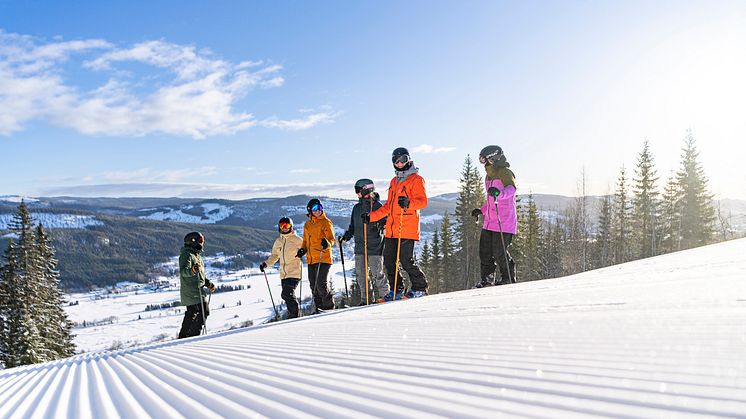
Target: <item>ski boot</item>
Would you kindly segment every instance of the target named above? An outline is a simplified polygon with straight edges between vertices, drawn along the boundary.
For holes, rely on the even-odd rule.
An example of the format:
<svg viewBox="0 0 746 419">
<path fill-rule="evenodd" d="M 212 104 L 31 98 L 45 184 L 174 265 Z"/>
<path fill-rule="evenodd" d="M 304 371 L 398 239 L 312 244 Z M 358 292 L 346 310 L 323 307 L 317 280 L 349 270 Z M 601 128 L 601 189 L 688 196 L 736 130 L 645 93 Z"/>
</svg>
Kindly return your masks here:
<svg viewBox="0 0 746 419">
<path fill-rule="evenodd" d="M 405 294 L 400 298 L 403 299 L 411 299 L 416 298 L 423 297 L 427 295 L 427 291 L 410 290 L 410 291 Z"/>
</svg>

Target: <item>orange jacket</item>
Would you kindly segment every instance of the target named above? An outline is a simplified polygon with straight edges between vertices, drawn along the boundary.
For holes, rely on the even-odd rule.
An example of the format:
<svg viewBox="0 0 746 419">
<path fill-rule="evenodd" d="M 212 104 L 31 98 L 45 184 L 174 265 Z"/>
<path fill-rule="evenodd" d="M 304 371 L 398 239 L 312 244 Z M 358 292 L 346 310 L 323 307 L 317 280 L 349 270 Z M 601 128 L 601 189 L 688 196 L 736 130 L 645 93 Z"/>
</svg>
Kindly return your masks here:
<svg viewBox="0 0 746 419">
<path fill-rule="evenodd" d="M 315 264 L 320 262 L 332 264 L 332 253 L 331 249 L 335 242 L 334 232 L 332 223 L 323 212 L 319 218 L 308 214 L 309 220 L 305 222 L 303 230 L 303 240 L 302 247 L 306 250 L 307 264 Z M 329 246 L 326 250 L 322 250 L 321 241 L 322 237 L 327 239 Z"/>
<path fill-rule="evenodd" d="M 406 178 L 403 182 L 397 183 L 397 178 L 395 177 L 391 180 L 386 203 L 380 208 L 370 214 L 370 218 L 371 222 L 378 221 L 384 217 L 388 217 L 386 223 L 385 230 L 385 237 L 390 238 L 399 238 L 401 233 L 401 238 L 419 240 L 420 226 L 420 210 L 426 207 L 428 202 L 425 189 L 425 183 L 423 178 L 417 173 L 413 173 Z M 410 205 L 407 210 L 403 210 L 398 204 L 398 197 L 403 196 L 409 197 Z"/>
</svg>

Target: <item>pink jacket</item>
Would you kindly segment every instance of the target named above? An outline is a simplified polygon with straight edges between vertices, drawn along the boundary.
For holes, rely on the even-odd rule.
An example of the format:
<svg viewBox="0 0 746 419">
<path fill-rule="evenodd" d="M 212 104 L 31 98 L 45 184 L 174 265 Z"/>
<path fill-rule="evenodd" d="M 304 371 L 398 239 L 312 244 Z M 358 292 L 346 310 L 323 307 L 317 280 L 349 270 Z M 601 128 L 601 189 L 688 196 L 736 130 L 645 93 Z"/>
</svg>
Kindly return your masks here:
<svg viewBox="0 0 746 419">
<path fill-rule="evenodd" d="M 492 179 L 494 180 L 485 179 L 485 191 L 492 187 L 497 187 L 500 191 L 497 199 L 497 203 L 499 214 L 499 224 L 496 211 L 494 198 L 488 195 L 486 201 L 481 210 L 484 215 L 484 220 L 483 229 L 497 232 L 501 232 L 516 234 L 517 230 L 516 199 L 515 201 L 516 189 L 512 184 L 505 187 L 500 179 Z"/>
</svg>

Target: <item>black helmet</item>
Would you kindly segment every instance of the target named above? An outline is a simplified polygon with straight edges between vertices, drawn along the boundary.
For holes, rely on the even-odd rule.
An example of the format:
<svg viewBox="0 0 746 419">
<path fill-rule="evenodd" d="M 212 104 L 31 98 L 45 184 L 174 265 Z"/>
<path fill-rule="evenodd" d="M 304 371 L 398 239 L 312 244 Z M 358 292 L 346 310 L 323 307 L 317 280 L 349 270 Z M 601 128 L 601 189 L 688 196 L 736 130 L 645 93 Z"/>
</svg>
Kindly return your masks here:
<svg viewBox="0 0 746 419">
<path fill-rule="evenodd" d="M 485 164 L 489 163 L 491 165 L 500 160 L 503 156 L 503 152 L 500 146 L 494 145 L 489 145 L 480 150 L 479 157 L 480 163 Z"/>
<path fill-rule="evenodd" d="M 189 232 L 184 238 L 184 242 L 185 246 L 193 248 L 197 250 L 202 250 L 204 245 L 205 239 L 203 235 L 199 232 Z"/>
<path fill-rule="evenodd" d="M 412 160 L 408 150 L 404 147 L 400 147 L 395 149 L 392 153 L 392 165 L 393 163 L 396 170 L 400 170 L 396 166 L 397 161 L 407 164 L 401 170 L 408 170 L 412 165 Z"/>
<path fill-rule="evenodd" d="M 317 210 L 318 209 L 323 211 L 323 206 L 320 201 L 319 199 L 313 198 L 308 202 L 307 206 L 307 210 L 308 214 L 312 213 L 314 207 L 318 206 Z"/>
<path fill-rule="evenodd" d="M 374 191 L 375 189 L 373 181 L 369 179 L 364 178 L 357 181 L 354 186 L 356 193 L 362 193 L 363 196 L 370 194 L 370 192 Z"/>
<path fill-rule="evenodd" d="M 292 219 L 288 217 L 282 217 L 278 222 L 278 231 L 283 234 L 287 234 L 293 231 L 294 227 L 294 224 Z M 289 224 L 290 228 L 287 232 L 283 232 L 282 227 L 284 225 L 286 225 Z"/>
</svg>

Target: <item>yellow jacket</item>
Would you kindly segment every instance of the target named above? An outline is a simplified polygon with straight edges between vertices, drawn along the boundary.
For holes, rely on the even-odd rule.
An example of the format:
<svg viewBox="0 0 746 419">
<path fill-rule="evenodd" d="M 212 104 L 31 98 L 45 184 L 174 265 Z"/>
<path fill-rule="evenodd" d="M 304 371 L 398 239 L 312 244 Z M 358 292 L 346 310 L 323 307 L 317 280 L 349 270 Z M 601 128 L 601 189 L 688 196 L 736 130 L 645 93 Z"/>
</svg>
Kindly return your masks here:
<svg viewBox="0 0 746 419">
<path fill-rule="evenodd" d="M 308 214 L 309 220 L 304 224 L 303 239 L 302 247 L 306 250 L 307 264 L 325 263 L 332 264 L 332 255 L 331 248 L 335 243 L 334 231 L 332 223 L 327 217 L 324 212 L 318 218 Z M 321 241 L 323 237 L 329 242 L 329 246 L 326 250 L 322 250 Z"/>
<path fill-rule="evenodd" d="M 302 271 L 302 259 L 296 257 L 298 249 L 302 247 L 303 241 L 294 230 L 290 233 L 286 234 L 282 234 L 275 240 L 269 258 L 264 262 L 269 266 L 273 266 L 279 259 L 280 263 L 280 273 L 281 279 L 291 278 L 294 279 L 301 279 Z"/>
</svg>

